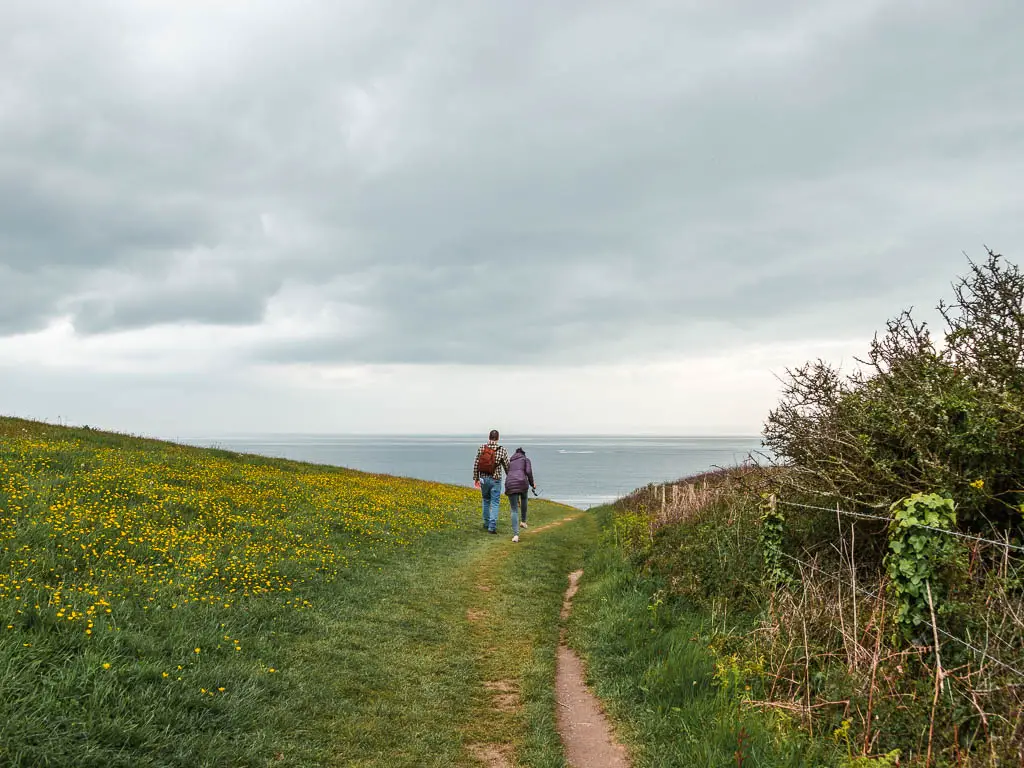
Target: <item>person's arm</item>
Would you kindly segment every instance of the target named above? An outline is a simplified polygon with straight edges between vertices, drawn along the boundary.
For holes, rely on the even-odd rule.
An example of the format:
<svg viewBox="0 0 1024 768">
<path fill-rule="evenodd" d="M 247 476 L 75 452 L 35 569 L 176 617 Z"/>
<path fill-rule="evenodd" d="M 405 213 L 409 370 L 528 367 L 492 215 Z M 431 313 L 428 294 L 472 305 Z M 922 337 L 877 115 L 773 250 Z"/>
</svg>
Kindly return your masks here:
<svg viewBox="0 0 1024 768">
<path fill-rule="evenodd" d="M 504 468 L 506 478 L 510 470 L 510 460 L 507 451 L 503 447 L 501 450 L 501 463 Z"/>
<path fill-rule="evenodd" d="M 473 480 L 475 486 L 479 486 L 479 461 L 483 447 L 479 447 L 474 461 L 473 470 Z"/>
<path fill-rule="evenodd" d="M 525 461 L 526 474 L 531 488 L 536 490 L 536 486 L 532 470 L 532 462 L 528 457 Z"/>
</svg>

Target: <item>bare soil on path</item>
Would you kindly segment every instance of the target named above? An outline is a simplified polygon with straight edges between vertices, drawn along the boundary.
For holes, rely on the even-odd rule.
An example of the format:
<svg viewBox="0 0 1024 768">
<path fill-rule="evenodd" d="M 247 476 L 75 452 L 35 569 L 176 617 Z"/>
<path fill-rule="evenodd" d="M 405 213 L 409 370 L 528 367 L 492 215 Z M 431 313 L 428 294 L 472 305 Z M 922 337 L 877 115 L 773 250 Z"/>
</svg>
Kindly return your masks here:
<svg viewBox="0 0 1024 768">
<path fill-rule="evenodd" d="M 610 724 L 599 701 L 586 685 L 584 668 L 579 656 L 564 643 L 564 631 L 558 650 L 556 666 L 556 699 L 558 704 L 557 723 L 565 749 L 567 762 L 573 768 L 626 768 L 630 765 L 626 750 L 615 738 Z M 568 617 L 582 571 L 575 571 L 569 575 L 569 586 L 565 594 L 562 610 L 562 620 Z"/>
<path fill-rule="evenodd" d="M 527 528 L 522 531 L 522 535 L 532 535 L 559 526 L 577 519 L 582 516 L 583 513 L 576 513 L 548 523 L 536 528 Z"/>
</svg>

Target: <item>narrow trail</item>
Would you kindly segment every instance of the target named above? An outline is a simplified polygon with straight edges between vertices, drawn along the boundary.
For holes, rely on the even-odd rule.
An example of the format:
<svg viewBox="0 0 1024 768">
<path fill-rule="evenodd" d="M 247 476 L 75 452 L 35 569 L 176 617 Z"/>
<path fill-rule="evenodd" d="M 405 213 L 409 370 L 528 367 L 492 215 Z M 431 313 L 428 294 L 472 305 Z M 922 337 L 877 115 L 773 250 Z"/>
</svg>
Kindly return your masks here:
<svg viewBox="0 0 1024 768">
<path fill-rule="evenodd" d="M 574 768 L 629 768 L 626 750 L 613 739 L 612 730 L 599 702 L 586 686 L 583 666 L 579 658 L 565 645 L 563 625 L 558 632 L 554 664 L 555 679 L 554 702 L 556 725 L 568 764 Z M 494 599 L 503 589 L 494 579 L 504 563 L 516 552 L 516 545 L 493 548 L 475 563 L 471 571 L 477 600 L 467 608 L 466 618 L 484 649 L 484 665 L 486 669 L 481 695 L 486 717 L 496 724 L 509 718 L 521 719 L 524 707 L 530 705 L 531 699 L 524 697 L 523 682 L 516 670 L 522 663 L 516 660 L 511 668 L 503 664 L 501 658 L 506 652 L 507 639 L 500 636 L 501 617 Z M 465 747 L 474 762 L 492 768 L 515 768 L 518 738 L 507 741 L 500 739 L 472 739 Z M 583 517 L 585 513 L 574 513 L 520 533 L 525 538 L 548 531 Z M 569 615 L 582 570 L 570 574 L 570 588 L 564 593 L 560 619 L 564 622 Z"/>
<path fill-rule="evenodd" d="M 562 525 L 582 517 L 583 513 L 576 513 L 551 522 L 536 528 L 528 528 L 522 531 L 521 530 L 522 535 L 530 535 L 542 532 L 549 529 Z"/>
<path fill-rule="evenodd" d="M 577 654 L 566 645 L 563 626 L 556 663 L 556 694 L 558 706 L 557 718 L 559 731 L 565 748 L 567 762 L 571 768 L 626 768 L 630 765 L 626 750 L 615 738 L 610 724 L 599 701 L 586 685 L 583 664 Z M 561 616 L 563 621 L 568 618 L 583 570 L 579 570 L 569 574 L 569 584 L 564 597 Z"/>
</svg>

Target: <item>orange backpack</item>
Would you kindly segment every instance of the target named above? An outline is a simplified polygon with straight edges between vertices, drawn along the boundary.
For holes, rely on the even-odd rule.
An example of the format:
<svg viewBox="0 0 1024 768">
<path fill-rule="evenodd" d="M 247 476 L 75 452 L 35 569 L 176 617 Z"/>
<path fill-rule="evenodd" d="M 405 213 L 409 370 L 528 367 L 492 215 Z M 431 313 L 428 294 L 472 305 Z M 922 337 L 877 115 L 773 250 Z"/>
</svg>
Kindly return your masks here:
<svg viewBox="0 0 1024 768">
<path fill-rule="evenodd" d="M 478 470 L 479 474 L 489 475 L 493 475 L 496 469 L 497 463 L 497 454 L 494 446 L 489 444 L 482 447 L 478 462 Z"/>
</svg>

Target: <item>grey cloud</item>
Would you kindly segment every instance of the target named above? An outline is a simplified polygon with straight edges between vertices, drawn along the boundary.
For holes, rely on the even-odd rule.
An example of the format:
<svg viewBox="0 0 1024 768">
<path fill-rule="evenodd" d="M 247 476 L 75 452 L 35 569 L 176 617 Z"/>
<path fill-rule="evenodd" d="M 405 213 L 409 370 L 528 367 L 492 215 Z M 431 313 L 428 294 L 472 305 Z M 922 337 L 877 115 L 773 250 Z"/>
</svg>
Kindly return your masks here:
<svg viewBox="0 0 1024 768">
<path fill-rule="evenodd" d="M 265 302 L 257 292 L 214 290 L 202 286 L 173 291 L 153 291 L 154 295 L 131 295 L 119 300 L 93 299 L 82 302 L 75 313 L 75 326 L 78 331 L 91 334 L 107 331 L 140 328 L 163 324 L 188 322 L 201 324 L 244 325 L 258 323 L 264 314 Z"/>
<path fill-rule="evenodd" d="M 0 264 L 0 335 L 6 335 L 42 325 L 52 317 L 53 309 L 64 293 L 71 289 L 73 281 L 66 270 L 45 269 L 33 271 L 31 274 L 13 269 Z"/>
<path fill-rule="evenodd" d="M 1024 9 L 1013 3 L 763 3 L 750 1 L 711 4 L 582 2 L 544 6 L 305 3 L 292 9 L 256 2 L 241 15 L 180 3 L 181 39 L 138 4 L 113 2 L 86 14 L 54 3 L 10 9 L 0 61 L 0 263 L 35 285 L 33 311 L 5 313 L 0 331 L 32 327 L 69 310 L 80 333 L 164 323 L 256 324 L 284 285 L 305 285 L 310 301 L 362 309 L 350 326 L 303 342 L 269 342 L 257 355 L 270 361 L 471 362 L 489 353 L 510 364 L 643 358 L 802 334 L 863 332 L 919 296 L 933 301 L 963 261 L 959 251 L 988 244 L 1024 254 L 1019 177 L 1024 168 Z M 234 279 L 175 281 L 169 271 L 197 246 L 211 249 L 210 270 Z M 97 269 L 142 286 L 136 295 L 96 290 Z"/>
<path fill-rule="evenodd" d="M 17 180 L 0 175 L 0 200 L 4 201 L 0 214 L 0 252 L 6 265 L 22 269 L 53 267 L 100 267 L 132 261 L 147 254 L 154 254 L 161 258 L 177 249 L 193 246 L 209 235 L 208 225 L 201 213 L 186 211 L 173 203 L 162 203 L 157 199 L 139 199 L 130 194 L 114 198 L 96 186 L 72 193 L 67 182 L 55 181 L 48 184 L 33 184 L 31 169 L 22 169 Z"/>
</svg>

